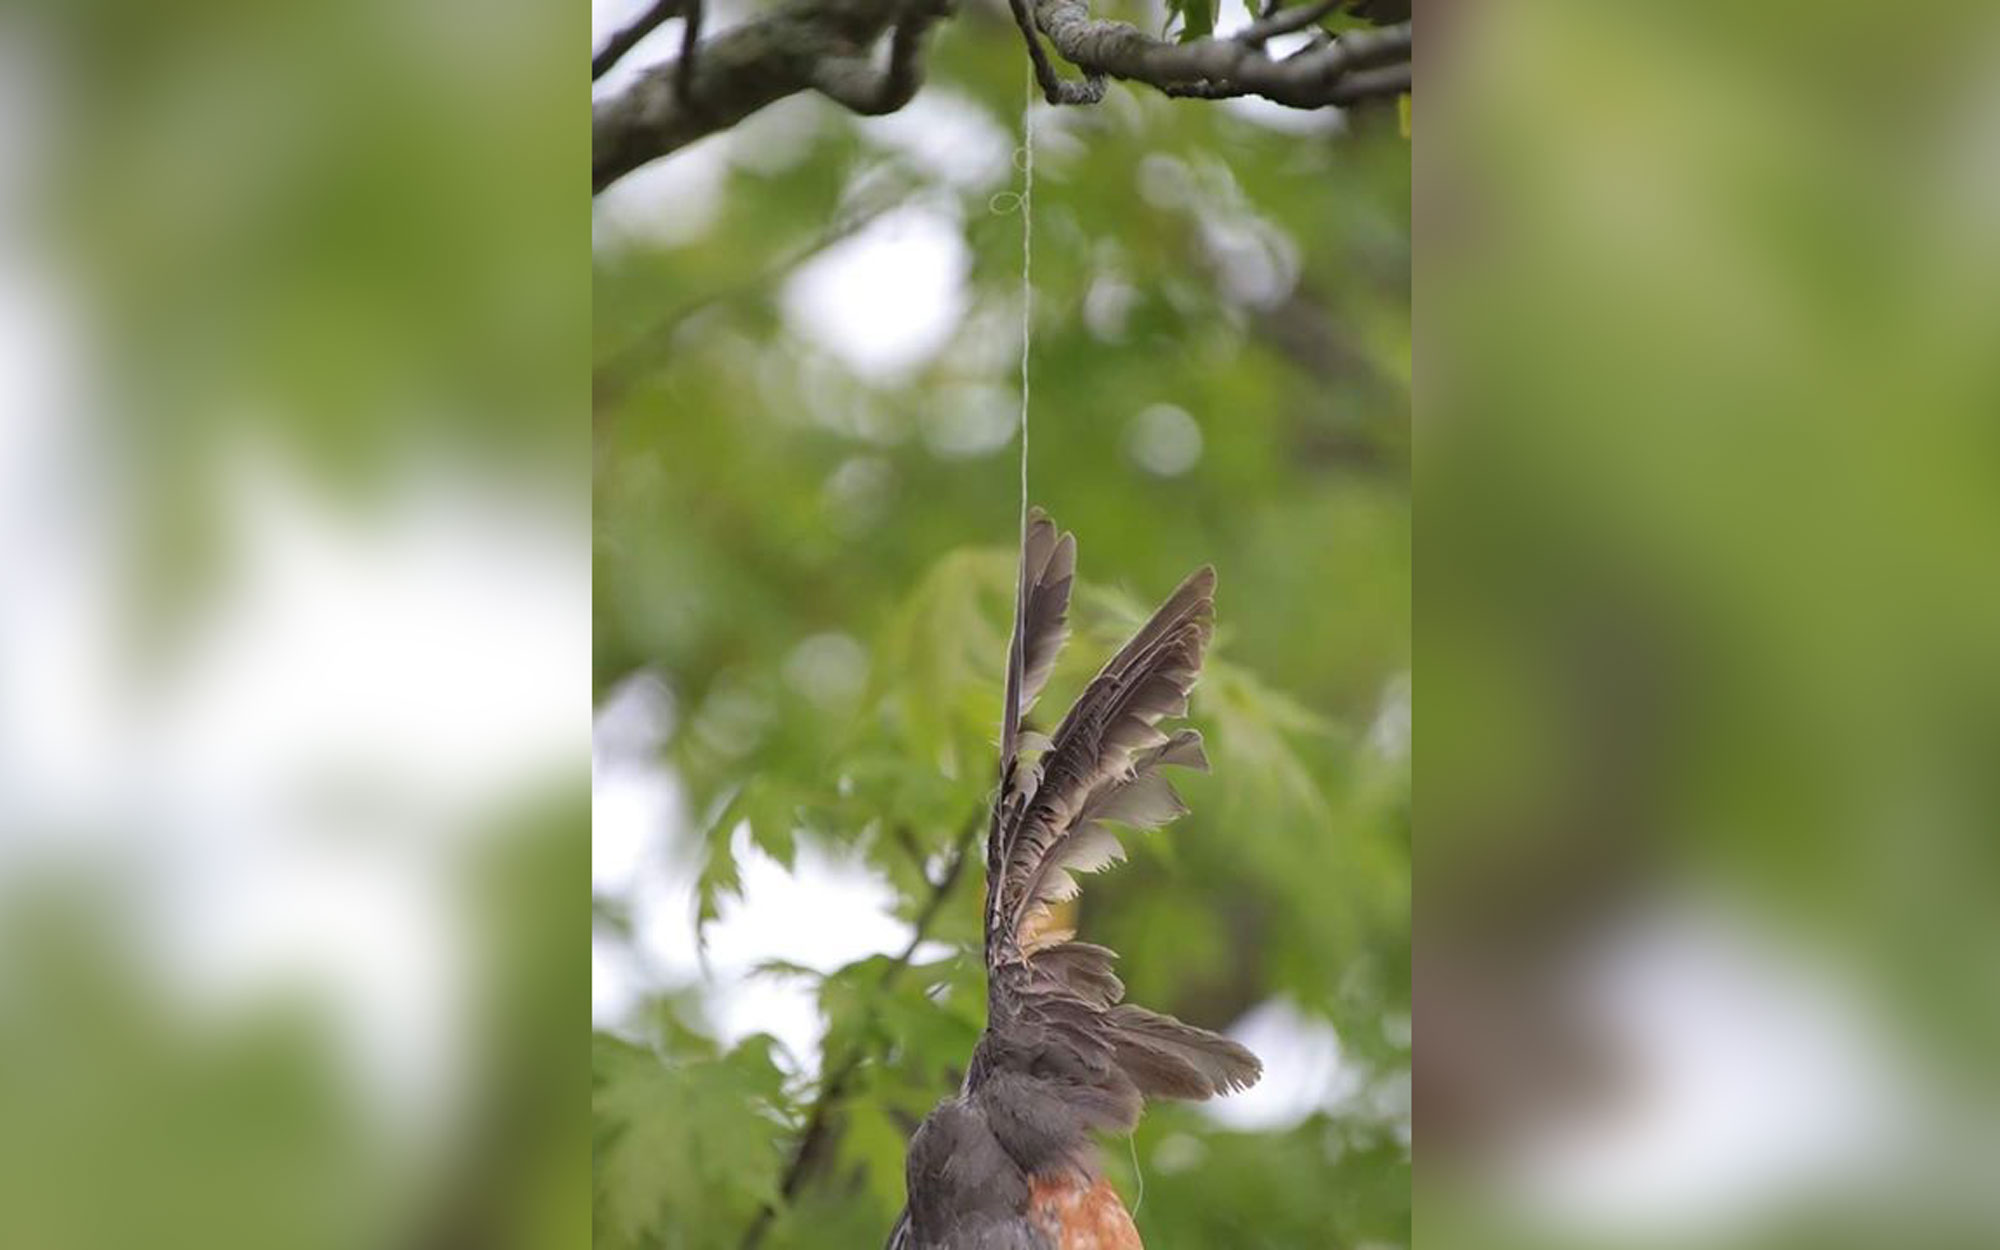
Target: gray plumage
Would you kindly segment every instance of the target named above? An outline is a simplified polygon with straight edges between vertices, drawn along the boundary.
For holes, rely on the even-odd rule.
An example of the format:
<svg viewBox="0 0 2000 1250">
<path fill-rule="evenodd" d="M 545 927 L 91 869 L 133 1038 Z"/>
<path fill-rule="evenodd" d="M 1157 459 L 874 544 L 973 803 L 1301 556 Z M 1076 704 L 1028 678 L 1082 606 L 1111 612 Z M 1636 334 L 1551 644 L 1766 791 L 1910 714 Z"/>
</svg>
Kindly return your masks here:
<svg viewBox="0 0 2000 1250">
<path fill-rule="evenodd" d="M 1186 812 L 1161 768 L 1207 768 L 1199 734 L 1189 728 L 1169 733 L 1158 724 L 1184 715 L 1213 629 L 1214 571 L 1206 566 L 1189 576 L 1087 686 L 1052 734 L 1043 739 L 1023 727 L 1064 643 L 1076 543 L 1037 508 L 1023 536 L 1000 744 L 1000 782 L 989 823 L 984 945 L 988 976 L 988 1022 L 969 1063 L 963 1087 L 928 1116 L 910 1141 L 906 1173 L 908 1204 L 890 1237 L 889 1250 L 1056 1250 L 1026 1219 L 1031 1182 L 1065 1174 L 1096 1175 L 1093 1132 L 1130 1132 L 1148 1097 L 1203 1099 L 1253 1085 L 1262 1071 L 1256 1056 L 1230 1039 L 1122 1001 L 1124 986 L 1113 970 L 1115 953 L 1056 926 L 1052 908 L 1078 892 L 1075 874 L 1098 871 L 1124 857 L 1112 824 L 1150 830 Z"/>
</svg>

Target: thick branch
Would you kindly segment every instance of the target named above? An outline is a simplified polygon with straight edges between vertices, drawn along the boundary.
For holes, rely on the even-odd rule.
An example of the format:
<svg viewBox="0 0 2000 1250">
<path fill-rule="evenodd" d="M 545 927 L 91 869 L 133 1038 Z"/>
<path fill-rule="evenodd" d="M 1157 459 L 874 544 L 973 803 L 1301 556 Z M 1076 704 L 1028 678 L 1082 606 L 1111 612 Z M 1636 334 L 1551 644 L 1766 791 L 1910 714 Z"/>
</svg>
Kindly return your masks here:
<svg viewBox="0 0 2000 1250">
<path fill-rule="evenodd" d="M 1250 29 L 1251 38 L 1220 37 L 1175 44 L 1151 37 L 1129 24 L 1092 19 L 1083 0 L 1035 0 L 1035 21 L 1063 58 L 1084 71 L 1149 84 L 1168 94 L 1213 98 L 1255 94 L 1298 109 L 1347 104 L 1410 91 L 1411 24 L 1354 31 L 1281 60 L 1274 60 L 1260 47 L 1275 26 L 1288 27 L 1290 20 L 1267 19 Z"/>
<path fill-rule="evenodd" d="M 943 9 L 938 0 L 796 0 L 776 12 L 703 40 L 688 72 L 682 72 L 687 58 L 648 68 L 630 88 L 593 107 L 593 194 L 644 164 L 733 125 L 775 101 L 808 89 L 818 90 L 850 108 L 869 113 L 891 111 L 907 102 L 920 84 L 922 38 Z M 885 69 L 874 68 L 871 53 L 884 34 L 895 30 Z"/>
<path fill-rule="evenodd" d="M 861 114 L 880 114 L 902 108 L 922 85 L 924 37 L 950 0 L 791 0 L 775 12 L 698 42 L 693 0 L 662 0 L 596 58 L 605 67 L 633 40 L 674 12 L 690 17 L 686 50 L 677 61 L 648 68 L 631 87 L 593 107 L 593 194 L 642 165 L 731 126 L 785 96 L 812 89 Z M 1411 90 L 1411 30 L 1408 22 L 1329 37 L 1315 25 L 1329 8 L 1326 0 L 1270 12 L 1240 35 L 1173 43 L 1153 38 L 1129 24 L 1091 19 L 1085 0 L 1009 0 L 1023 31 L 1041 89 L 1052 103 L 1092 103 L 1101 97 L 1108 76 L 1147 84 L 1169 95 L 1214 98 L 1254 95 L 1299 108 L 1345 105 Z M 1264 45 L 1271 37 L 1310 28 L 1316 36 L 1310 45 L 1280 60 L 1269 56 Z M 1058 55 L 1085 75 L 1081 82 L 1059 78 L 1040 40 L 1045 36 Z M 876 65 L 884 34 L 890 35 L 885 65 Z"/>
</svg>

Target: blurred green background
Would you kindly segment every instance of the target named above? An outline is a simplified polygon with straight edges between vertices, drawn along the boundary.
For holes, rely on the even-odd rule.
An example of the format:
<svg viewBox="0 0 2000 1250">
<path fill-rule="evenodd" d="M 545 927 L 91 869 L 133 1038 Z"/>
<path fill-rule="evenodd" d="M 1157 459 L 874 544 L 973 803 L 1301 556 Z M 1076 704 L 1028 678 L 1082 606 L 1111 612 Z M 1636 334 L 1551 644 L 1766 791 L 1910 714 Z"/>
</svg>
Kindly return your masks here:
<svg viewBox="0 0 2000 1250">
<path fill-rule="evenodd" d="M 0 1246 L 58 1250 L 584 1245 L 589 1207 L 581 949 L 589 826 L 583 776 L 589 722 L 585 14 L 562 4 L 24 0 L 0 9 Z"/>
<path fill-rule="evenodd" d="M 839 968 L 864 946 L 900 953 L 986 783 L 1013 511 L 1018 217 L 1005 212 L 1022 68 L 1000 11 L 970 7 L 939 28 L 935 80 L 908 113 L 865 124 L 801 100 L 637 176 L 584 218 L 583 15 L 563 6 L 59 2 L 0 10 L 0 1244 L 51 1247 L 538 1245 L 606 1243 L 736 1244 L 782 1181 L 820 1073 L 856 1054 L 826 1153 L 764 1243 L 875 1244 L 894 1210 L 902 1132 L 952 1081 L 978 1020 L 967 996 L 973 873 L 942 894 L 908 974 Z M 1425 939 L 1419 960 L 1427 1241 L 1473 1245 L 1992 1244 L 1994 1146 L 1996 603 L 1999 42 L 1990 6 L 1516 4 L 1451 7 L 1416 120 L 1424 332 Z M 1220 567 L 1222 634 L 1194 718 L 1217 741 L 1217 773 L 1187 786 L 1194 814 L 1086 890 L 1085 933 L 1121 948 L 1136 999 L 1259 1039 L 1270 1082 L 1208 1114 L 1160 1108 L 1109 1166 L 1155 1246 L 1400 1244 L 1409 1234 L 1410 158 L 1391 116 L 1335 134 L 1305 118 L 1114 91 L 1100 109 L 1040 114 L 1034 496 L 1080 534 L 1085 586 L 1059 699 L 1189 566 Z M 597 857 L 638 830 L 650 852 L 593 868 L 593 1076 L 583 1074 L 581 745 L 596 722 Z M 771 897 L 827 940 L 754 978 L 743 928 Z M 849 903 L 816 912 L 780 888 L 797 875 L 839 878 Z"/>
<path fill-rule="evenodd" d="M 904 1137 L 957 1082 L 980 1026 L 976 859 L 940 894 L 936 886 L 988 793 L 1018 518 L 1017 409 L 1022 224 L 1011 203 L 1023 92 L 1021 51 L 1003 7 L 970 3 L 938 32 L 927 87 L 902 115 L 862 122 L 816 100 L 792 100 L 617 187 L 599 201 L 594 272 L 595 681 L 600 710 L 598 848 L 647 839 L 642 868 L 598 877 L 594 937 L 600 982 L 595 1072 L 597 1245 L 734 1248 L 774 1201 L 763 1246 L 879 1245 L 902 1203 Z M 1101 108 L 1036 112 L 1031 496 L 1079 537 L 1078 626 L 1043 712 L 1052 716 L 1152 605 L 1199 563 L 1219 568 L 1218 638 L 1191 717 L 1210 739 L 1216 770 L 1183 786 L 1193 814 L 1162 833 L 1128 838 L 1133 862 L 1085 883 L 1080 933 L 1119 949 L 1131 999 L 1222 1030 L 1261 1015 L 1289 1044 L 1269 1055 L 1271 1103 L 1242 1123 L 1161 1105 L 1106 1160 L 1151 1247 L 1400 1245 L 1409 1239 L 1410 150 L 1393 110 L 1349 120 L 1169 100 L 1116 86 Z M 748 977 L 719 950 L 700 963 L 695 932 L 757 930 L 785 872 L 826 873 L 829 861 L 885 884 L 876 900 L 896 917 L 872 956 L 830 967 L 788 959 Z M 775 981 L 809 1005 L 803 1053 L 742 998 Z M 606 801 L 612 768 L 649 771 L 668 798 L 632 816 Z M 820 1145 L 800 1167 L 797 1142 L 832 1084 Z M 925 939 L 907 972 L 884 972 L 917 922 Z"/>
<path fill-rule="evenodd" d="M 1473 1246 L 1994 1245 L 1995 1116 L 2000 907 L 1995 906 L 2000 686 L 2000 35 L 1992 4 L 1620 5 L 1531 0 L 1464 7 L 1419 113 L 1419 290 L 1426 364 L 1418 465 L 1424 736 L 1417 890 L 1423 1242 Z"/>
</svg>

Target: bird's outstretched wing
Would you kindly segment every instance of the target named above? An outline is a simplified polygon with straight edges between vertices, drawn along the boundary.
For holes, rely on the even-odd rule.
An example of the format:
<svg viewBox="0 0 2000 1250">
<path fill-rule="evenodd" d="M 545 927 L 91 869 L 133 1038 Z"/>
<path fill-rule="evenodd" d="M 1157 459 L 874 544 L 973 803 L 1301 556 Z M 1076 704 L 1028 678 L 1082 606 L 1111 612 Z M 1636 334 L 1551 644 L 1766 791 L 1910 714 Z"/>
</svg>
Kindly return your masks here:
<svg viewBox="0 0 2000 1250">
<path fill-rule="evenodd" d="M 1094 1127 L 1130 1127 L 1141 1095 L 1200 1099 L 1254 1084 L 1262 1069 L 1253 1055 L 1225 1037 L 1121 1001 L 1124 987 L 1112 970 L 1114 952 L 1078 941 L 1055 921 L 1052 908 L 1079 893 L 1075 874 L 1100 870 L 1125 857 L 1113 825 L 1150 830 L 1188 810 L 1161 771 L 1168 765 L 1207 769 L 1200 736 L 1193 729 L 1163 730 L 1160 722 L 1183 716 L 1213 630 L 1214 570 L 1205 566 L 1189 576 L 1087 686 L 1053 733 L 1044 739 L 1021 731 L 1020 719 L 1045 680 L 1060 644 L 1075 558 L 1075 542 L 1038 511 L 1024 537 L 1015 639 L 1010 648 L 1008 723 L 1003 726 L 1000 788 L 989 838 L 985 944 L 989 977 L 989 1058 L 999 1059 L 1019 1048 L 1060 1051 L 1060 1065 L 1077 1068 L 1071 1087 L 1101 1085 L 1107 1099 Z"/>
<path fill-rule="evenodd" d="M 1042 1250 L 1081 1245 L 1138 1250 L 1138 1229 L 1094 1164 L 1093 1131 L 1127 1131 L 1135 1125 L 1146 1097 L 1202 1099 L 1253 1084 L 1262 1072 L 1255 1055 L 1225 1037 L 1128 1003 L 1106 947 L 1079 942 L 1055 920 L 1052 907 L 1077 893 L 1075 874 L 1100 869 L 1124 856 L 1111 825 L 1156 828 L 1187 810 L 1160 771 L 1169 765 L 1206 769 L 1200 736 L 1189 728 L 1168 733 L 1159 723 L 1183 716 L 1212 631 L 1215 573 L 1206 567 L 1191 575 L 1089 684 L 1051 735 L 1031 733 L 1024 723 L 1063 643 L 1076 554 L 1074 539 L 1036 509 L 1024 530 L 1002 724 L 999 779 L 988 836 L 985 941 L 989 1017 L 958 1094 L 941 1102 L 911 1137 L 906 1172 L 908 1202 L 886 1250 Z"/>
<path fill-rule="evenodd" d="M 1095 871 L 1122 857 L 1122 848 L 1108 823 L 1154 828 L 1187 810 L 1158 770 L 1167 763 L 1205 769 L 1199 736 L 1191 729 L 1170 735 L 1157 727 L 1161 720 L 1184 715 L 1212 630 L 1215 575 L 1207 566 L 1191 574 L 1089 684 L 1051 736 L 1022 735 L 1020 723 L 1045 681 L 1064 639 L 1066 610 L 1075 567 L 1075 542 L 1037 508 L 1024 535 L 1001 743 L 1000 786 L 989 839 L 986 941 L 989 963 L 1008 962 L 1063 939 L 1049 924 L 1050 907 L 1077 894 L 1073 872 Z"/>
</svg>

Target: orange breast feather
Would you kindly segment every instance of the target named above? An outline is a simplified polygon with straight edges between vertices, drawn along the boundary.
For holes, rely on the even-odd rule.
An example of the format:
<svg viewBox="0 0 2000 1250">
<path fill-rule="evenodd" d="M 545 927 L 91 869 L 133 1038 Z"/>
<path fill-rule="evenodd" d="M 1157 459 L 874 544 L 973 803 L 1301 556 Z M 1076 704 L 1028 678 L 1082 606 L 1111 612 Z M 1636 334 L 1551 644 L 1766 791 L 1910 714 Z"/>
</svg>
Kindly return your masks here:
<svg viewBox="0 0 2000 1250">
<path fill-rule="evenodd" d="M 1066 1177 L 1032 1181 L 1030 1199 L 1030 1221 L 1060 1250 L 1144 1250 L 1136 1227 L 1109 1181 L 1100 1179 L 1093 1183 L 1081 1177 Z"/>
</svg>

